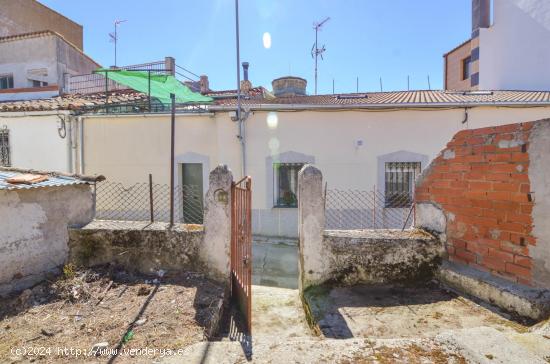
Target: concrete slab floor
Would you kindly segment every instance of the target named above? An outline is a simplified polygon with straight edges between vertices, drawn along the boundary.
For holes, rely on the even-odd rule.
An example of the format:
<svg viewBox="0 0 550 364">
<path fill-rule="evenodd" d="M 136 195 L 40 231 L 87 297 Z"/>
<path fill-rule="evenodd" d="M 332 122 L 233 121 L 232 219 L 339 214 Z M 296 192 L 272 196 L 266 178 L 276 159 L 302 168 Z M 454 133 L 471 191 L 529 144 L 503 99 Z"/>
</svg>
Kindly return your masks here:
<svg viewBox="0 0 550 364">
<path fill-rule="evenodd" d="M 258 285 L 296 289 L 298 288 L 298 249 L 297 245 L 274 241 L 272 242 L 253 242 L 252 251 L 252 280 L 254 285 Z"/>
</svg>

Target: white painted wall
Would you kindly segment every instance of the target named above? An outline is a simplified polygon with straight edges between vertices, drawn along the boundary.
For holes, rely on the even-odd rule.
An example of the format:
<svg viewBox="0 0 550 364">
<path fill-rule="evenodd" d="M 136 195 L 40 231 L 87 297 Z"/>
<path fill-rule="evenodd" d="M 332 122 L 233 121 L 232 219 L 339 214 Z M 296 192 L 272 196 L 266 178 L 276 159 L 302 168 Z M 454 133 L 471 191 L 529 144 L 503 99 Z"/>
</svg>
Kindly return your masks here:
<svg viewBox="0 0 550 364">
<path fill-rule="evenodd" d="M 73 186 L 38 188 L 9 191 L 0 189 L 0 220 L 2 224 L 0 231 L 0 285 L 0 296 L 7 294 L 14 290 L 20 290 L 30 286 L 43 279 L 46 273 L 54 271 L 65 263 L 68 253 L 68 226 L 81 226 L 91 221 L 93 217 L 93 200 L 90 185 L 73 185 Z"/>
<path fill-rule="evenodd" d="M 480 30 L 480 79 L 479 88 L 483 90 L 550 90 L 550 27 L 550 1 L 542 0 L 494 0 L 494 23 L 492 27 Z"/>
<path fill-rule="evenodd" d="M 463 124 L 464 110 L 343 111 L 335 112 L 310 111 L 294 112 L 276 112 L 269 118 L 277 120 L 276 124 L 267 122 L 269 113 L 265 111 L 253 112 L 246 122 L 247 158 L 247 173 L 253 177 L 253 230 L 258 234 L 281 236 L 297 236 L 297 209 L 273 208 L 270 198 L 273 186 L 271 168 L 266 162 L 274 156 L 291 152 L 295 155 L 313 156 L 329 188 L 370 190 L 378 181 L 378 156 L 403 151 L 429 156 L 428 160 L 433 159 L 458 130 L 550 118 L 550 107 L 532 108 L 511 108 L 481 107 L 470 109 L 467 123 Z M 130 184 L 147 181 L 148 173 L 152 173 L 156 182 L 169 184 L 169 116 L 85 116 L 84 167 L 87 174 L 104 174 L 109 180 Z M 176 157 L 191 153 L 207 156 L 211 170 L 217 164 L 228 164 L 236 179 L 240 179 L 241 169 L 240 146 L 237 137 L 237 127 L 227 113 L 220 112 L 213 116 L 177 116 L 176 121 Z M 361 147 L 356 147 L 355 141 L 361 138 L 365 144 Z"/>
<path fill-rule="evenodd" d="M 65 125 L 66 130 L 66 134 L 65 138 L 61 138 L 58 129 L 61 125 L 60 119 L 57 115 L 50 112 L 45 114 L 35 113 L 0 113 L 0 129 L 5 127 L 9 130 L 10 140 L 10 147 L 12 167 L 63 172 L 71 172 L 69 164 L 75 160 L 74 155 L 69 156 L 69 153 L 74 154 L 75 149 L 69 149 L 71 136 L 70 132 L 71 126 L 68 115 L 61 114 L 67 121 Z"/>
</svg>

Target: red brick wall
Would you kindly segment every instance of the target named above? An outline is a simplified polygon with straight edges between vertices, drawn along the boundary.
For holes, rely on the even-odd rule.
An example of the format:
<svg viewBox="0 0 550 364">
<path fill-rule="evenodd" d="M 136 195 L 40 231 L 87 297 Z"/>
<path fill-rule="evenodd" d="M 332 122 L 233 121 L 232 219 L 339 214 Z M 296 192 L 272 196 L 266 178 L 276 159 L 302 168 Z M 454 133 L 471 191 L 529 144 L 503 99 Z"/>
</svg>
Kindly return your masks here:
<svg viewBox="0 0 550 364">
<path fill-rule="evenodd" d="M 536 241 L 532 235 L 532 219 L 531 214 L 533 205 L 528 174 L 529 163 L 528 140 L 533 123 L 515 124 L 471 130 L 464 130 L 457 133 L 423 175 L 416 188 L 416 202 L 435 202 L 443 209 L 447 217 L 447 250 L 450 260 L 463 263 L 519 283 L 531 285 L 532 261 L 529 255 L 529 245 L 535 245 Z"/>
</svg>

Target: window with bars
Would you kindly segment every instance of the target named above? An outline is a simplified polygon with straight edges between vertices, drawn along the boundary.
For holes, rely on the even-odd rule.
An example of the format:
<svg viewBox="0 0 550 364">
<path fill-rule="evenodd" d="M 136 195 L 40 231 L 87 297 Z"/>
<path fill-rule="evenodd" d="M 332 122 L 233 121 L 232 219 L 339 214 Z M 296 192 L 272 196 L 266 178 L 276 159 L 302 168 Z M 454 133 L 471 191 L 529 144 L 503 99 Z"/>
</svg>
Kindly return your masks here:
<svg viewBox="0 0 550 364">
<path fill-rule="evenodd" d="M 411 206 L 413 199 L 413 190 L 415 181 L 421 170 L 421 162 L 385 162 L 385 206 L 389 208 L 405 208 Z"/>
<path fill-rule="evenodd" d="M 10 154 L 9 135 L 9 130 L 5 127 L 0 129 L 0 166 L 4 166 L 7 167 L 11 166 Z"/>
<path fill-rule="evenodd" d="M 304 164 L 302 163 L 276 163 L 273 165 L 274 171 L 274 207 L 288 207 L 293 208 L 297 207 L 297 195 L 298 173 Z"/>
</svg>

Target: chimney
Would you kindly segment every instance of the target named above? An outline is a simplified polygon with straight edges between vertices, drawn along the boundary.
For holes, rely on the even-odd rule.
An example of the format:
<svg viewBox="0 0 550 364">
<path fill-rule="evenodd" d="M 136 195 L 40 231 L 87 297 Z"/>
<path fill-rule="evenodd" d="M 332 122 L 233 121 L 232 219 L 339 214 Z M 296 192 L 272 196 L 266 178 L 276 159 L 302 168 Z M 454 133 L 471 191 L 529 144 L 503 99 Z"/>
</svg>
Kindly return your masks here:
<svg viewBox="0 0 550 364">
<path fill-rule="evenodd" d="M 175 76 L 175 58 L 171 57 L 165 57 L 165 68 L 167 71 L 167 73 L 173 76 Z"/>
<path fill-rule="evenodd" d="M 472 0 L 472 33 L 476 32 L 479 28 L 486 28 L 490 27 L 491 2 L 491 0 Z"/>
<path fill-rule="evenodd" d="M 248 75 L 249 63 L 247 62 L 242 62 L 243 72 L 243 78 L 246 82 L 247 81 L 249 80 Z"/>
<path fill-rule="evenodd" d="M 201 75 L 200 78 L 199 82 L 200 86 L 200 93 L 204 94 L 209 92 L 210 91 L 209 87 L 209 83 L 208 76 L 206 75 Z"/>
</svg>

